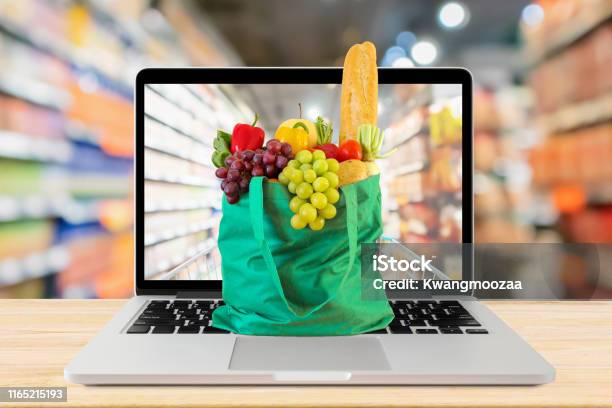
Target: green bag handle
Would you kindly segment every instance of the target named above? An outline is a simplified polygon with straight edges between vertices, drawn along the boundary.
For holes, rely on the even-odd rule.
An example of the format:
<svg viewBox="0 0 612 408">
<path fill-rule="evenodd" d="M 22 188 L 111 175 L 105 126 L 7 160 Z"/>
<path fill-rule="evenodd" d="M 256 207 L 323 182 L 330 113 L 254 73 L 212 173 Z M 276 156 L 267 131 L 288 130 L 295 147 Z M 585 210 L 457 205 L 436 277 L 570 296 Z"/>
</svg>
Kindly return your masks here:
<svg viewBox="0 0 612 408">
<path fill-rule="evenodd" d="M 357 222 L 357 213 L 358 203 L 354 186 L 348 185 L 342 188 L 345 197 L 346 207 L 346 218 L 347 232 L 349 244 L 349 262 L 342 276 L 331 292 L 329 297 L 319 304 L 309 309 L 301 307 L 295 307 L 287 298 L 284 292 L 276 266 L 269 246 L 265 238 L 263 225 L 263 210 L 264 206 L 263 193 L 263 177 L 255 177 L 251 179 L 249 195 L 249 205 L 251 221 L 255 239 L 260 249 L 269 273 L 272 277 L 275 286 L 281 295 L 284 303 L 293 315 L 300 317 L 305 317 L 317 311 L 335 297 L 339 289 L 343 284 L 352 268 L 357 254 L 358 239 Z"/>
</svg>

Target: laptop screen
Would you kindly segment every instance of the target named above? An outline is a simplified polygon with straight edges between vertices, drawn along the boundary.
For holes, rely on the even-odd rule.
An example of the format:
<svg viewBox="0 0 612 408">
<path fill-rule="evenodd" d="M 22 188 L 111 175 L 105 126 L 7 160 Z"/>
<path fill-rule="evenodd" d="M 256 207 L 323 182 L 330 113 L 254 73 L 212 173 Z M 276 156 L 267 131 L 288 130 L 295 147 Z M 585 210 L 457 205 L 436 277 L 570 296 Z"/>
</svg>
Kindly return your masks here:
<svg viewBox="0 0 612 408">
<path fill-rule="evenodd" d="M 257 126 L 263 130 L 266 141 L 277 136 L 280 125 L 291 119 L 301 119 L 309 126 L 324 123 L 333 144 L 338 144 L 341 125 L 341 84 L 179 84 L 165 83 L 161 84 L 146 84 L 144 90 L 144 208 L 144 279 L 149 280 L 222 280 L 219 234 L 223 196 L 230 197 L 222 189 L 213 158 L 216 151 L 226 148 L 214 143 L 219 129 L 231 135 L 237 124 L 251 125 L 257 115 Z M 376 161 L 380 174 L 382 233 L 380 238 L 383 242 L 426 243 L 461 243 L 462 234 L 462 84 L 416 84 L 379 84 L 377 126 L 385 137 L 379 153 L 394 152 L 387 157 Z M 449 279 L 462 279 L 460 270 L 449 275 Z M 217 153 L 217 162 L 226 157 Z"/>
</svg>

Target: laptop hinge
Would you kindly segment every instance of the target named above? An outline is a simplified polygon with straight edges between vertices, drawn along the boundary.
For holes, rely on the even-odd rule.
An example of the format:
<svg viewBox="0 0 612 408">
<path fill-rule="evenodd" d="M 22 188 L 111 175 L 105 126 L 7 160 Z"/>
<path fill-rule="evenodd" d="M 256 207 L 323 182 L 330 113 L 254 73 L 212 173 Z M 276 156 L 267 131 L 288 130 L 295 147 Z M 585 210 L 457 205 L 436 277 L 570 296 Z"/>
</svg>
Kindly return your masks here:
<svg viewBox="0 0 612 408">
<path fill-rule="evenodd" d="M 176 295 L 176 299 L 200 299 L 198 298 L 207 299 L 220 299 L 222 294 L 218 291 L 179 291 Z"/>
</svg>

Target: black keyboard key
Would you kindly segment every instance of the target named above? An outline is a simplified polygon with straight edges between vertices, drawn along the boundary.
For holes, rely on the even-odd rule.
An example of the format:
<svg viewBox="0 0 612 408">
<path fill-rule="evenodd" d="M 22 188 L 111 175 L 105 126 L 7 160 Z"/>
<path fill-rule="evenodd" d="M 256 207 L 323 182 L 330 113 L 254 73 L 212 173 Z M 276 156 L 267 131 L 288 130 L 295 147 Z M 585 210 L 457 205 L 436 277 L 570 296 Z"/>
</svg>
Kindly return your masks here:
<svg viewBox="0 0 612 408">
<path fill-rule="evenodd" d="M 194 303 L 190 300 L 176 300 L 172 302 L 171 306 L 177 307 L 182 306 L 187 306 L 192 304 Z"/>
<path fill-rule="evenodd" d="M 179 327 L 178 332 L 178 333 L 185 334 L 196 334 L 200 332 L 200 327 L 198 326 L 191 327 L 185 326 Z"/>
<path fill-rule="evenodd" d="M 205 327 L 203 331 L 203 334 L 220 334 L 229 333 L 229 332 L 223 329 L 218 328 L 211 326 L 207 326 L 209 327 Z"/>
<path fill-rule="evenodd" d="M 447 327 L 449 326 L 453 327 L 460 326 L 481 326 L 476 320 L 470 319 L 444 319 L 434 320 L 432 319 L 428 321 L 431 326 Z"/>
<path fill-rule="evenodd" d="M 447 308 L 446 309 L 450 315 L 469 314 L 469 313 L 466 309 L 462 308 L 451 307 Z"/>
<path fill-rule="evenodd" d="M 148 308 L 155 309 L 165 309 L 171 303 L 169 302 L 159 302 L 151 301 L 147 306 Z"/>
<path fill-rule="evenodd" d="M 173 317 L 173 313 L 168 311 L 162 312 L 155 312 L 144 310 L 140 315 L 141 318 L 169 318 Z"/>
<path fill-rule="evenodd" d="M 411 334 L 413 333 L 411 328 L 408 326 L 389 326 L 390 331 L 395 334 Z"/>
<path fill-rule="evenodd" d="M 139 319 L 132 324 L 137 325 L 151 325 L 152 323 L 148 321 Z"/>
<path fill-rule="evenodd" d="M 139 317 L 139 319 L 150 320 L 173 319 L 177 316 L 171 313 L 142 313 Z"/>
<path fill-rule="evenodd" d="M 427 325 L 425 320 L 423 319 L 417 319 L 415 320 L 410 320 L 406 322 L 406 324 L 412 327 L 422 327 Z"/>
<path fill-rule="evenodd" d="M 152 325 L 153 324 L 163 324 L 174 321 L 175 319 L 173 315 L 173 317 L 159 316 L 154 316 L 142 315 L 140 316 L 139 316 L 138 320 L 145 321 Z"/>
<path fill-rule="evenodd" d="M 170 319 L 175 317 L 173 313 L 165 311 L 166 312 L 156 312 L 144 311 L 140 316 L 140 317 L 145 318 L 151 317 L 158 318 L 163 318 Z"/>
<path fill-rule="evenodd" d="M 169 310 L 164 306 L 154 306 L 150 305 L 143 311 L 145 312 L 154 313 L 158 313 L 171 312 L 171 310 Z"/>
<path fill-rule="evenodd" d="M 439 332 L 435 329 L 416 329 L 416 333 L 419 334 L 436 334 Z"/>
<path fill-rule="evenodd" d="M 406 308 L 397 306 L 394 306 L 392 309 L 395 316 L 398 317 L 407 316 L 409 312 L 408 311 Z"/>
<path fill-rule="evenodd" d="M 164 310 L 157 310 L 145 309 L 141 314 L 141 316 L 171 316 L 174 314 L 172 310 L 162 309 Z"/>
<path fill-rule="evenodd" d="M 389 326 L 401 326 L 404 324 L 402 323 L 408 320 L 395 318 L 389 323 Z"/>
<path fill-rule="evenodd" d="M 417 308 L 415 307 L 409 311 L 409 314 L 415 316 L 428 316 L 431 314 L 424 313 L 421 308 Z"/>
<path fill-rule="evenodd" d="M 461 329 L 457 327 L 452 328 L 448 327 L 450 328 L 440 328 L 440 333 L 447 334 L 461 334 L 463 333 Z"/>
<path fill-rule="evenodd" d="M 467 329 L 464 331 L 468 334 L 488 334 L 488 331 L 485 329 Z"/>
<path fill-rule="evenodd" d="M 196 301 L 195 304 L 198 308 L 203 309 L 210 309 L 210 305 L 215 301 L 209 300 L 199 300 L 201 301 Z"/>
<path fill-rule="evenodd" d="M 196 320 L 190 320 L 184 324 L 184 326 L 189 327 L 206 327 L 210 324 L 209 323 L 208 321 Z"/>
<path fill-rule="evenodd" d="M 468 318 L 472 317 L 473 316 L 466 311 L 468 310 L 459 311 L 455 311 L 452 309 L 447 309 L 448 311 L 448 317 Z"/>
<path fill-rule="evenodd" d="M 129 334 L 145 334 L 149 332 L 150 328 L 150 326 L 146 325 L 134 325 L 128 329 L 127 332 Z"/>
<path fill-rule="evenodd" d="M 175 329 L 175 326 L 155 326 L 153 329 L 152 333 L 157 334 L 169 334 L 174 333 Z"/>
</svg>

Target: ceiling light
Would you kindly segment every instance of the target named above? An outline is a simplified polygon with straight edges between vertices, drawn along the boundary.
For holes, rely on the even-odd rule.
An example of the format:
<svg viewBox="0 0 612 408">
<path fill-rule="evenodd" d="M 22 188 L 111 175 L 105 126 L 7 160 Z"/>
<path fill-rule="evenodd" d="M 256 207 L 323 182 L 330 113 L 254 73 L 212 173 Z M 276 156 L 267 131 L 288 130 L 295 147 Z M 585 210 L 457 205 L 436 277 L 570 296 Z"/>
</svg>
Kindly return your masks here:
<svg viewBox="0 0 612 408">
<path fill-rule="evenodd" d="M 465 6 L 459 3 L 455 2 L 449 2 L 442 6 L 439 11 L 438 18 L 440 23 L 443 27 L 452 29 L 455 28 L 459 28 L 463 26 L 467 23 L 468 16 L 468 12 Z"/>
<path fill-rule="evenodd" d="M 525 7 L 522 12 L 521 17 L 522 21 L 526 24 L 530 26 L 535 26 L 541 23 L 544 18 L 544 10 L 540 5 L 536 4 L 530 4 Z"/>
<path fill-rule="evenodd" d="M 429 65 L 435 61 L 438 53 L 437 48 L 435 44 L 429 41 L 419 41 L 412 47 L 411 51 L 411 55 L 414 61 L 420 65 Z"/>
<path fill-rule="evenodd" d="M 455 2 L 450 2 L 443 5 L 438 13 L 438 20 L 443 28 L 459 28 L 465 26 L 467 22 L 469 15 L 467 9 L 463 4 Z"/>
</svg>

